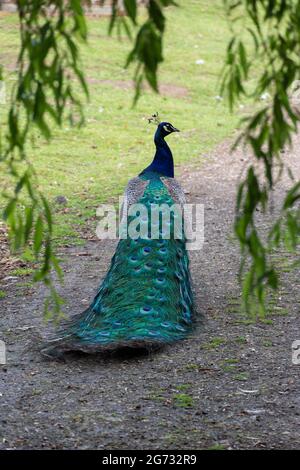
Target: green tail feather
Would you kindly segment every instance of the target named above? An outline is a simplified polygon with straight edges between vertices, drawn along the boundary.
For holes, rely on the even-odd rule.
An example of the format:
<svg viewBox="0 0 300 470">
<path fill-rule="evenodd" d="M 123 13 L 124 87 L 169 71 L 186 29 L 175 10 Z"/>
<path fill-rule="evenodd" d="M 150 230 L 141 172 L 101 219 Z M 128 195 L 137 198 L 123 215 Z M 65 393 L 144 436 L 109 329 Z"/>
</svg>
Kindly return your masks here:
<svg viewBox="0 0 300 470">
<path fill-rule="evenodd" d="M 170 227 L 171 239 L 164 239 L 161 218 L 159 223 L 160 239 L 136 238 L 120 239 L 112 260 L 110 268 L 89 308 L 81 314 L 74 317 L 61 332 L 60 337 L 54 340 L 52 348 L 61 351 L 77 349 L 90 352 L 116 349 L 123 346 L 153 348 L 185 338 L 191 330 L 193 317 L 193 302 L 189 269 L 189 261 L 185 246 L 185 239 L 174 239 L 174 215 Z M 152 203 L 171 205 L 175 204 L 168 191 L 159 178 L 153 178 L 149 183 L 139 202 L 146 206 L 149 216 Z M 128 216 L 128 227 L 133 219 L 133 216 Z"/>
</svg>

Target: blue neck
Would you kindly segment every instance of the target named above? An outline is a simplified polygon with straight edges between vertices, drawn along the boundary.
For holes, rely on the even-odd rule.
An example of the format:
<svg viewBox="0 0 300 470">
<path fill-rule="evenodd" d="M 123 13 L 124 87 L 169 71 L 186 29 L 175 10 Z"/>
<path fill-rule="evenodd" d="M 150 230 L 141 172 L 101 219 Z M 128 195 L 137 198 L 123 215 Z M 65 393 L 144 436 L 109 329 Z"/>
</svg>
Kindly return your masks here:
<svg viewBox="0 0 300 470">
<path fill-rule="evenodd" d="M 169 147 L 165 141 L 159 130 L 155 134 L 154 140 L 156 147 L 156 152 L 153 160 L 151 164 L 145 169 L 143 171 L 140 175 L 150 172 L 156 172 L 165 176 L 174 178 L 174 165 L 172 153 Z"/>
</svg>

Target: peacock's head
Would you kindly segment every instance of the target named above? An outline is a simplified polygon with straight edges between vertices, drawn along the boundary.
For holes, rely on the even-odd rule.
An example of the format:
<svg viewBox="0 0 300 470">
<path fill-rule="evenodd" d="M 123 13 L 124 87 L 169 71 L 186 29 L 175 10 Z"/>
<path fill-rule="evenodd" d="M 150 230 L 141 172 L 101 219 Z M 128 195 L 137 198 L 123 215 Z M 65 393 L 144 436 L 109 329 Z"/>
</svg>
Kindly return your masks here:
<svg viewBox="0 0 300 470">
<path fill-rule="evenodd" d="M 160 133 L 162 137 L 165 137 L 170 134 L 174 132 L 180 132 L 179 129 L 175 128 L 171 123 L 166 122 L 162 122 L 158 125 L 158 129 L 157 129 Z"/>
<path fill-rule="evenodd" d="M 163 138 L 174 132 L 179 132 L 179 129 L 175 128 L 171 123 L 167 122 L 160 122 L 159 118 L 158 113 L 154 113 L 148 120 L 149 123 L 153 123 L 158 125 L 155 135 L 155 136 L 159 138 L 163 137 Z"/>
</svg>

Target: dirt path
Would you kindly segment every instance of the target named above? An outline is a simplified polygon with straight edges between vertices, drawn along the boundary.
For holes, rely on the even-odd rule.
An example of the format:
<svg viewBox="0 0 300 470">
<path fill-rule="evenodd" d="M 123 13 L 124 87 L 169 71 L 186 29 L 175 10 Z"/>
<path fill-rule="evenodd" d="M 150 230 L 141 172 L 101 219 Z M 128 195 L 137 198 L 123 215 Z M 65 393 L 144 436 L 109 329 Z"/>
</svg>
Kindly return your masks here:
<svg viewBox="0 0 300 470">
<path fill-rule="evenodd" d="M 25 289 L 18 280 L 9 278 L 4 282 L 7 295 L 0 301 L 1 315 L 1 337 L 7 344 L 8 365 L 0 367 L 0 448 L 156 449 L 259 448 L 298 448 L 300 444 L 300 427 L 299 366 L 292 364 L 291 342 L 300 338 L 299 323 L 299 273 L 285 273 L 285 281 L 273 304 L 272 324 L 264 323 L 247 324 L 238 312 L 239 289 L 236 280 L 239 258 L 238 249 L 232 238 L 231 227 L 233 216 L 236 182 L 244 164 L 242 152 L 230 157 L 228 144 L 223 144 L 197 171 L 186 170 L 182 172 L 181 179 L 191 201 L 205 203 L 205 244 L 201 251 L 191 253 L 192 271 L 195 284 L 198 307 L 205 315 L 203 325 L 199 325 L 194 337 L 156 354 L 142 357 L 110 358 L 69 355 L 65 363 L 47 361 L 33 350 L 26 350 L 34 341 L 34 337 L 46 331 L 41 316 L 44 292 L 43 287 Z M 115 243 L 110 241 L 100 242 L 88 242 L 84 248 L 69 248 L 65 250 L 65 285 L 63 289 L 67 311 L 75 313 L 87 306 L 107 268 Z M 295 153 L 288 156 L 297 176 L 300 177 L 300 163 Z M 278 198 L 283 194 L 288 183 L 285 179 L 274 196 L 275 210 Z M 85 252 L 86 256 L 78 256 L 79 252 Z M 279 253 L 278 264 L 283 261 Z M 300 147 L 298 138 L 295 147 Z"/>
</svg>

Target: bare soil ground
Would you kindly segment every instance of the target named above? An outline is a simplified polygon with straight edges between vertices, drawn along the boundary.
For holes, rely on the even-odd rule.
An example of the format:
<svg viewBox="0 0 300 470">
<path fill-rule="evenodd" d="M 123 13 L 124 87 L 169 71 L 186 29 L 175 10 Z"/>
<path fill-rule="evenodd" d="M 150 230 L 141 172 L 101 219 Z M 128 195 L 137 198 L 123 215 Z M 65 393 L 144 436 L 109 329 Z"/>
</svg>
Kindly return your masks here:
<svg viewBox="0 0 300 470">
<path fill-rule="evenodd" d="M 37 449 L 210 449 L 291 449 L 300 447 L 300 425 L 299 366 L 292 364 L 292 341 L 300 339 L 299 322 L 299 273 L 285 268 L 284 253 L 278 253 L 277 260 L 284 274 L 281 291 L 274 296 L 269 322 L 248 323 L 238 310 L 240 292 L 236 275 L 239 264 L 239 249 L 231 234 L 237 180 L 246 162 L 242 150 L 231 156 L 226 142 L 215 150 L 200 167 L 181 171 L 180 179 L 192 202 L 205 204 L 205 242 L 202 250 L 190 253 L 198 309 L 205 316 L 192 337 L 157 354 L 134 357 L 67 355 L 65 362 L 48 362 L 34 348 L 36 341 L 48 329 L 42 321 L 43 300 L 45 293 L 43 286 L 25 286 L 18 278 L 5 276 L 1 288 L 8 293 L 0 302 L 1 339 L 6 342 L 8 364 L 0 367 L 0 449 Z M 88 241 L 85 247 L 69 247 L 64 250 L 65 284 L 59 288 L 66 298 L 66 312 L 77 313 L 89 304 L 104 274 L 114 250 L 115 241 Z M 300 138 L 295 141 L 295 151 L 286 155 L 298 179 L 300 175 L 300 163 L 297 153 Z M 274 214 L 288 184 L 285 177 L 274 194 Z M 275 215 L 264 217 L 258 214 L 263 229 Z"/>
<path fill-rule="evenodd" d="M 179 98 L 183 98 L 188 96 L 188 89 L 182 86 L 171 84 L 163 84 L 163 83 L 159 85 L 159 91 L 162 96 L 167 96 Z M 134 81 L 118 80 L 105 80 L 90 78 L 88 80 L 89 83 L 96 83 L 109 85 L 118 88 L 128 90 L 135 90 L 135 85 Z M 143 83 L 142 89 L 146 90 L 150 90 L 149 85 Z"/>
</svg>

